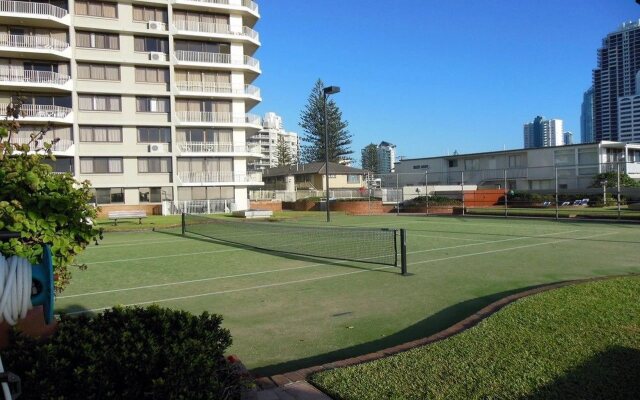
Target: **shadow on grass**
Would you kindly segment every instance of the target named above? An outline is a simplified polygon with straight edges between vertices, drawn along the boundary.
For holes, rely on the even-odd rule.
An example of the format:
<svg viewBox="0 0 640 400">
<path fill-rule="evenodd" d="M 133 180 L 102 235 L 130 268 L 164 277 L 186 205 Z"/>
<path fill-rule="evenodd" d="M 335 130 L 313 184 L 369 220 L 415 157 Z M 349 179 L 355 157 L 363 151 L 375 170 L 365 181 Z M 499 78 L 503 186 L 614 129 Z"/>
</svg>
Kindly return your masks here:
<svg viewBox="0 0 640 400">
<path fill-rule="evenodd" d="M 550 384 L 540 387 L 534 394 L 523 397 L 519 400 L 576 399 L 589 399 L 593 400 L 606 399 L 628 399 L 637 398 L 640 394 L 640 351 L 632 348 L 616 346 L 609 348 L 569 371 Z"/>
<path fill-rule="evenodd" d="M 446 329 L 492 303 L 510 295 L 535 288 L 544 285 L 536 285 L 493 294 L 462 302 L 446 308 L 408 327 L 393 334 L 377 340 L 319 355 L 258 368 L 251 371 L 257 376 L 266 376 L 288 372 L 295 370 L 337 361 L 378 351 L 404 343 L 422 338 L 427 337 Z"/>
<path fill-rule="evenodd" d="M 209 238 L 202 236 L 192 235 L 184 236 L 180 233 L 171 232 L 163 230 L 155 230 L 155 232 L 176 237 L 185 238 L 202 242 L 223 245 L 243 250 L 246 250 L 271 256 L 276 256 L 292 260 L 329 265 L 379 273 L 385 273 L 399 275 L 400 269 L 387 264 L 382 264 L 364 261 L 346 260 L 306 256 L 287 252 L 267 250 L 224 240 L 218 240 Z M 355 265 L 352 263 L 367 264 L 370 267 Z"/>
</svg>

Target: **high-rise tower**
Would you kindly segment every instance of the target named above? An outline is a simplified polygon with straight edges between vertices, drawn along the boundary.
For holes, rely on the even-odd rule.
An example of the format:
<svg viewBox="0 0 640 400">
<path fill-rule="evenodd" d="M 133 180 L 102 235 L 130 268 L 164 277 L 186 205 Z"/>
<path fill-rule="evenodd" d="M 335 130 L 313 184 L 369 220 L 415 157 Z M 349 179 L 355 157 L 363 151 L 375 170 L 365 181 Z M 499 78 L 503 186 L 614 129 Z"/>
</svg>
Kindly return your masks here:
<svg viewBox="0 0 640 400">
<path fill-rule="evenodd" d="M 0 1 L 0 110 L 19 93 L 25 98 L 23 128 L 18 141 L 27 141 L 32 128 L 52 121 L 54 127 L 48 136 L 62 139 L 54 147 L 56 171 L 73 173 L 77 179 L 90 181 L 94 189 L 96 203 L 105 209 L 130 206 L 156 212 L 164 199 L 189 203 L 206 202 L 208 211 L 220 211 L 226 208 L 247 208 L 247 187 L 262 185 L 260 172 L 247 172 L 245 161 L 261 157 L 259 148 L 247 146 L 246 138 L 262 128 L 261 118 L 247 112 L 261 101 L 260 90 L 251 84 L 261 72 L 259 61 L 253 57 L 260 45 L 259 35 L 254 28 L 260 16 L 257 3 L 250 0 L 228 0 L 116 1 L 76 0 Z"/>
<path fill-rule="evenodd" d="M 610 140 L 617 141 L 623 139 L 620 135 L 618 121 L 618 101 L 619 97 L 635 95 L 636 91 L 636 84 L 635 80 L 636 74 L 640 69 L 640 21 L 625 23 L 616 31 L 607 35 L 603 40 L 603 45 L 598 51 L 598 67 L 593 72 L 593 112 L 595 141 Z"/>
</svg>

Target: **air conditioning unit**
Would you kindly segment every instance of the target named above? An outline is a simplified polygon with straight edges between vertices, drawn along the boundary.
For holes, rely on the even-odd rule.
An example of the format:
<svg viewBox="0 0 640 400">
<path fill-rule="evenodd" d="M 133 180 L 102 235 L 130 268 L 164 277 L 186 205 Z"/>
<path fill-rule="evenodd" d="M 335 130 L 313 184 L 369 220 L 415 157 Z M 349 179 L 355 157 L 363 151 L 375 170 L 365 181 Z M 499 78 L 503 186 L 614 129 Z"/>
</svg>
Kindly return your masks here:
<svg viewBox="0 0 640 400">
<path fill-rule="evenodd" d="M 155 30 L 164 30 L 164 24 L 160 22 L 156 21 L 148 21 L 148 29 Z"/>
<path fill-rule="evenodd" d="M 160 144 L 150 144 L 149 147 L 149 152 L 152 153 L 159 153 L 163 152 L 163 146 Z"/>
<path fill-rule="evenodd" d="M 149 59 L 153 61 L 166 61 L 166 56 L 164 53 L 160 52 L 150 52 L 149 55 Z"/>
</svg>

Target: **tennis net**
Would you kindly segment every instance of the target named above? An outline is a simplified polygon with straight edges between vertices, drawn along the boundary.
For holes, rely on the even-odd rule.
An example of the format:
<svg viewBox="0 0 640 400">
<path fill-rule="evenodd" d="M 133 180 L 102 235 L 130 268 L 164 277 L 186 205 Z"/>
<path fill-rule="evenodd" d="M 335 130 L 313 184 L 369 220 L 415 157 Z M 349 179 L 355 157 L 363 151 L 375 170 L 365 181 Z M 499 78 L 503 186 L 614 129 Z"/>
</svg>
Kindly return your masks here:
<svg viewBox="0 0 640 400">
<path fill-rule="evenodd" d="M 336 228 L 297 225 L 269 222 L 230 221 L 225 219 L 183 214 L 183 234 L 192 233 L 222 242 L 247 246 L 262 250 L 316 257 L 397 266 L 398 252 L 398 230 L 392 229 L 375 229 L 342 227 Z"/>
</svg>

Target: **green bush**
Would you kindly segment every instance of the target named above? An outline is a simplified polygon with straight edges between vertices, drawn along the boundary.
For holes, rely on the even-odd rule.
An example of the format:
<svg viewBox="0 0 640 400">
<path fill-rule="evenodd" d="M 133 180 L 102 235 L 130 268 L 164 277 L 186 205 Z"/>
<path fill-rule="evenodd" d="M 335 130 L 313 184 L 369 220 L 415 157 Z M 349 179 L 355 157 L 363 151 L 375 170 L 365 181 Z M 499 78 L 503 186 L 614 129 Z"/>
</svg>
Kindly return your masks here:
<svg viewBox="0 0 640 400">
<path fill-rule="evenodd" d="M 69 266 L 74 265 L 76 256 L 90 243 L 101 236 L 101 231 L 89 222 L 96 218 L 97 210 L 89 203 L 91 198 L 89 182 L 78 183 L 70 174 L 54 174 L 50 166 L 45 163 L 46 159 L 56 160 L 51 151 L 52 143 L 47 143 L 43 140 L 49 128 L 31 134 L 31 143 L 38 151 L 32 152 L 30 144 L 14 144 L 12 139 L 20 132 L 19 118 L 21 103 L 7 107 L 7 118 L 0 123 L 0 230 L 19 232 L 21 237 L 0 243 L 0 253 L 5 256 L 18 255 L 26 258 L 33 264 L 40 262 L 44 244 L 50 244 L 54 261 L 54 272 L 57 276 L 56 287 L 60 291 L 68 284 L 70 277 Z"/>
<path fill-rule="evenodd" d="M 228 330 L 221 328 L 221 316 L 205 313 L 195 316 L 186 312 L 152 306 L 147 308 L 113 308 L 93 318 L 84 316 L 76 317 L 62 316 L 57 332 L 46 342 L 40 342 L 20 334 L 12 334 L 10 346 L 1 353 L 6 369 L 20 376 L 22 380 L 23 393 L 21 399 L 190 399 L 232 399 L 240 397 L 241 377 L 236 367 L 224 358 L 224 352 L 232 343 Z"/>
<path fill-rule="evenodd" d="M 458 199 L 454 199 L 444 196 L 432 195 L 428 197 L 430 206 L 455 206 L 462 205 L 462 201 Z M 408 207 L 415 206 L 421 206 L 427 203 L 426 196 L 420 196 L 404 202 L 404 205 Z"/>
</svg>

